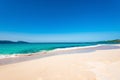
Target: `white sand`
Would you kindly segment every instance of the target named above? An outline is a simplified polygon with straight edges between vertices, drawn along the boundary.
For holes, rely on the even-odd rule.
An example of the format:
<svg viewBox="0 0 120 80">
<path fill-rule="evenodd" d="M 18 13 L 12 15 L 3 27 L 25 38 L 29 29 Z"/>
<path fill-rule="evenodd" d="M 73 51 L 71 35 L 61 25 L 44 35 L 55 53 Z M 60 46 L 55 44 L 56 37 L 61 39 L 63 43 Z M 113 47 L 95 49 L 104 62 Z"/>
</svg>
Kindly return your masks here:
<svg viewBox="0 0 120 80">
<path fill-rule="evenodd" d="M 79 53 L 73 54 L 68 54 L 52 56 L 39 59 L 17 63 L 0 66 L 0 80 L 120 80 L 120 49 L 113 49 L 109 50 L 98 50 L 93 52 L 80 54 Z"/>
</svg>

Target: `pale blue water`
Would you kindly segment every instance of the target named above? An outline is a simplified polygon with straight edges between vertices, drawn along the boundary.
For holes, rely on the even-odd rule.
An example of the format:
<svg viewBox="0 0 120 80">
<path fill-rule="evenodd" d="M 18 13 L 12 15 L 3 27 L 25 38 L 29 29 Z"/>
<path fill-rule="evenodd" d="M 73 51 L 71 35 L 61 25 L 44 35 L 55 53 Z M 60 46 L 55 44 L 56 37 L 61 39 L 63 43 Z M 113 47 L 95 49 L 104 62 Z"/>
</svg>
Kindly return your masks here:
<svg viewBox="0 0 120 80">
<path fill-rule="evenodd" d="M 58 48 L 74 47 L 85 46 L 89 46 L 94 44 L 88 44 L 74 43 L 31 43 L 29 44 L 0 44 L 0 55 L 4 55 L 19 54 L 26 54 L 33 53 L 45 50 L 50 50 Z"/>
</svg>

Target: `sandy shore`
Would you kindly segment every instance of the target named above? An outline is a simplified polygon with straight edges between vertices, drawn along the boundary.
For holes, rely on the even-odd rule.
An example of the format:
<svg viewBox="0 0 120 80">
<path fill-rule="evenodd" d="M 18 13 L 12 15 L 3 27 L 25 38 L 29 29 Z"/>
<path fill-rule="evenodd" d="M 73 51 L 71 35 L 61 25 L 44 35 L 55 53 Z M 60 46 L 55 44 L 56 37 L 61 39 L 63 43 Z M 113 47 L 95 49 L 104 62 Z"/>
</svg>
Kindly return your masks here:
<svg viewBox="0 0 120 80">
<path fill-rule="evenodd" d="M 120 69 L 120 48 L 115 48 L 117 49 L 106 47 L 108 48 L 103 47 L 99 48 L 94 47 L 91 49 L 92 48 L 87 48 L 88 52 L 83 49 L 80 50 L 75 48 L 76 49 L 68 50 L 70 49 L 56 50 L 49 52 L 50 54 L 55 53 L 59 54 L 63 53 L 67 53 L 63 55 L 56 55 L 42 58 L 38 58 L 31 60 L 21 62 L 12 64 L 2 65 L 0 67 L 0 80 L 120 80 L 120 75 L 119 77 Z M 83 50 L 82 51 L 82 52 L 79 51 Z M 71 54 L 68 54 L 69 53 Z M 75 54 L 72 54 L 73 53 Z"/>
</svg>

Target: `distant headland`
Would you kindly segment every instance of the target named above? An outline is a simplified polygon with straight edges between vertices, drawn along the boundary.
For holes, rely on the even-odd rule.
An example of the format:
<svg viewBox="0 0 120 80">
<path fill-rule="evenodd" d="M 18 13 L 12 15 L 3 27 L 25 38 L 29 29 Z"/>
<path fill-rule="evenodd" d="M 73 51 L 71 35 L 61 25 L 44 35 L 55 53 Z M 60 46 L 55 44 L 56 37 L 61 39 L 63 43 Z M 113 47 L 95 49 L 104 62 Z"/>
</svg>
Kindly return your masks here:
<svg viewBox="0 0 120 80">
<path fill-rule="evenodd" d="M 30 43 L 28 42 L 22 41 L 18 41 L 14 42 L 16 41 L 4 40 L 0 40 L 0 44 L 7 44 L 20 43 Z"/>
<path fill-rule="evenodd" d="M 102 44 L 115 44 L 120 43 L 120 39 L 116 39 L 114 40 L 109 40 L 103 41 L 91 42 L 76 42 L 79 43 L 89 43 Z M 33 42 L 20 41 L 16 41 L 4 40 L 0 40 L 0 44 L 13 44 L 16 43 L 14 44 L 19 43 L 21 44 L 22 43 L 35 43 Z M 75 42 L 65 42 L 68 43 L 77 43 Z M 64 43 L 62 42 L 55 42 L 56 43 Z M 48 42 L 51 43 L 52 43 L 54 42 Z M 41 41 L 40 43 L 42 43 Z M 44 41 L 43 43 L 45 43 Z M 47 42 L 45 42 L 47 43 L 49 43 Z M 39 42 L 38 41 L 38 43 L 39 43 Z"/>
</svg>

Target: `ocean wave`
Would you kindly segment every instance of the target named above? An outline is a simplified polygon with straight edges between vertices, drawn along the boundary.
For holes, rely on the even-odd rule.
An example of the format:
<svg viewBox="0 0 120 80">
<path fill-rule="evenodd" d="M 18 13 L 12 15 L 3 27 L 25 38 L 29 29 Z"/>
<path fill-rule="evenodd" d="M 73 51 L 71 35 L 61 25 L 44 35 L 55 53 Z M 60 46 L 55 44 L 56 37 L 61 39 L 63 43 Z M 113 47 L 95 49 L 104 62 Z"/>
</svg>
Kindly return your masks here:
<svg viewBox="0 0 120 80">
<path fill-rule="evenodd" d="M 47 50 L 41 50 L 41 51 L 34 53 L 30 52 L 25 54 L 26 53 L 22 54 L 21 53 L 17 54 L 9 54 L 5 55 L 7 54 L 2 55 L 1 53 L 0 58 L 0 59 L 9 58 L 14 58 L 18 57 L 27 56 L 33 55 L 40 54 L 47 52 Z"/>
</svg>

